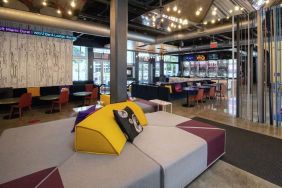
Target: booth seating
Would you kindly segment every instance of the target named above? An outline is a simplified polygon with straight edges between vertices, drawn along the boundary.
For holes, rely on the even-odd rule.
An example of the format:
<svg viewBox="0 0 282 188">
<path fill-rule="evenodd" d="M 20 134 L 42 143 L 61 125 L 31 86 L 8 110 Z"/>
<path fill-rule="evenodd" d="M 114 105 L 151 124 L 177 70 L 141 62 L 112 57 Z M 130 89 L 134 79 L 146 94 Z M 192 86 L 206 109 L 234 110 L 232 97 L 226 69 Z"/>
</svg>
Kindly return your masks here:
<svg viewBox="0 0 282 188">
<path fill-rule="evenodd" d="M 27 187 L 36 187 L 40 182 L 40 187 L 51 185 L 58 187 L 64 187 L 68 188 L 77 187 L 99 187 L 108 188 L 115 187 L 119 188 L 128 187 L 163 187 L 167 188 L 184 187 L 187 185 L 203 172 L 225 153 L 225 131 L 211 125 L 161 111 L 147 114 L 145 116 L 147 123 L 143 130 L 135 139 L 133 143 L 125 142 L 124 139 L 120 140 L 116 140 L 117 135 L 123 136 L 118 129 L 115 121 L 109 117 L 109 109 L 120 108 L 131 104 L 125 103 L 110 105 L 99 110 L 85 119 L 78 126 L 74 136 L 71 132 L 76 118 L 72 118 L 39 124 L 35 126 L 28 126 L 9 129 L 4 131 L 0 138 L 0 160 L 2 163 L 0 170 L 0 186 L 22 185 L 24 181 Z M 106 139 L 117 148 L 118 153 L 106 155 L 101 155 L 85 153 L 94 151 L 99 148 L 105 153 L 112 150 L 103 149 L 103 144 L 98 139 Z M 73 148 L 75 140 L 75 149 L 80 150 L 76 144 L 85 142 L 84 152 L 75 152 Z M 102 115 L 99 121 L 104 121 L 102 125 L 98 125 L 98 121 L 92 124 L 98 112 Z M 85 132 L 79 129 L 85 126 L 90 129 Z M 100 137 L 90 137 L 94 133 L 96 134 L 100 133 Z M 89 139 L 83 139 L 88 138 L 85 134 L 89 134 Z M 104 114 L 108 114 L 103 120 Z M 138 113 L 135 109 L 133 113 Z M 96 133 L 93 130 L 99 131 Z"/>
</svg>

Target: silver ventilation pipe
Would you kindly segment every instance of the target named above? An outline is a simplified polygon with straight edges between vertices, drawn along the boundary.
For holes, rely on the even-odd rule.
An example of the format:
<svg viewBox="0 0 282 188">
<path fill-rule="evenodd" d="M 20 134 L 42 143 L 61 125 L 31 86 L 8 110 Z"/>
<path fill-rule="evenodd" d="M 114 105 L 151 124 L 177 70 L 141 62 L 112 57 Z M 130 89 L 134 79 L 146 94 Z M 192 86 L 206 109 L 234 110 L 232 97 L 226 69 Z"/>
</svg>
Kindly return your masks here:
<svg viewBox="0 0 282 188">
<path fill-rule="evenodd" d="M 221 25 L 211 28 L 206 29 L 202 31 L 188 32 L 180 32 L 173 34 L 170 35 L 157 37 L 156 42 L 157 44 L 162 43 L 173 41 L 184 40 L 196 38 L 205 36 L 229 32 L 232 31 L 232 24 L 228 24 L 224 25 Z M 241 30 L 243 28 L 247 28 L 248 24 L 248 21 L 244 21 L 246 22 L 242 22 L 242 23 L 240 26 Z M 236 25 L 235 28 L 236 30 Z"/>
<path fill-rule="evenodd" d="M 17 22 L 35 25 L 37 25 L 56 28 L 69 31 L 82 33 L 92 35 L 108 37 L 110 36 L 110 28 L 107 26 L 86 22 L 78 21 L 74 21 L 60 18 L 49 16 L 23 11 L 16 10 L 14 9 L 4 8 L 0 7 L 0 19 Z M 153 37 L 133 32 L 128 32 L 128 38 L 129 40 L 138 41 L 146 43 L 155 43 L 155 37 Z"/>
</svg>

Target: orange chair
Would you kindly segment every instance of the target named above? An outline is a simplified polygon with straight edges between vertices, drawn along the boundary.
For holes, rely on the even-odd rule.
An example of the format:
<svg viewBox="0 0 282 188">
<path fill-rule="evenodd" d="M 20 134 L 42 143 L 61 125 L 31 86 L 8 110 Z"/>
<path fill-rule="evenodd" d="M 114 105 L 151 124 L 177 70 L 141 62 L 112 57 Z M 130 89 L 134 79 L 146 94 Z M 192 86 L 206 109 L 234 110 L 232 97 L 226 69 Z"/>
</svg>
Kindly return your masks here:
<svg viewBox="0 0 282 188">
<path fill-rule="evenodd" d="M 89 104 L 90 105 L 93 101 L 94 100 L 96 102 L 98 98 L 98 87 L 94 87 L 96 88 L 93 88 L 92 93 L 90 96 L 86 96 L 85 99 L 84 104 L 86 104 L 86 101 L 89 101 L 88 105 Z"/>
<path fill-rule="evenodd" d="M 9 117 L 11 119 L 12 116 L 14 112 L 14 109 L 17 108 L 19 109 L 19 116 L 21 120 L 22 114 L 22 109 L 25 108 L 29 108 L 30 111 L 31 109 L 32 101 L 32 97 L 31 93 L 25 93 L 23 94 L 22 94 L 19 100 L 19 103 L 16 105 L 11 106 L 11 109 Z"/>
<path fill-rule="evenodd" d="M 216 88 L 217 87 L 213 86 L 209 89 L 209 91 L 207 95 L 207 96 L 209 99 L 213 99 L 216 98 Z"/>
<path fill-rule="evenodd" d="M 85 91 L 89 92 L 93 92 L 92 91 L 94 88 L 93 84 L 86 84 L 85 87 Z"/>
<path fill-rule="evenodd" d="M 197 103 L 197 105 L 199 101 L 203 102 L 204 96 L 204 89 L 202 89 L 200 88 L 197 93 L 197 95 L 191 97 L 195 100 L 194 101 L 198 102 Z"/>
<path fill-rule="evenodd" d="M 216 91 L 217 95 L 218 93 L 220 97 L 225 97 L 225 94 L 227 89 L 225 84 L 221 84 L 220 87 L 220 89 Z"/>
<path fill-rule="evenodd" d="M 69 91 L 65 90 L 61 91 L 61 92 L 58 100 L 53 101 L 52 105 L 51 112 L 52 113 L 54 109 L 54 106 L 57 104 L 59 106 L 59 110 L 61 113 L 61 105 L 63 104 L 67 104 L 69 100 Z"/>
</svg>

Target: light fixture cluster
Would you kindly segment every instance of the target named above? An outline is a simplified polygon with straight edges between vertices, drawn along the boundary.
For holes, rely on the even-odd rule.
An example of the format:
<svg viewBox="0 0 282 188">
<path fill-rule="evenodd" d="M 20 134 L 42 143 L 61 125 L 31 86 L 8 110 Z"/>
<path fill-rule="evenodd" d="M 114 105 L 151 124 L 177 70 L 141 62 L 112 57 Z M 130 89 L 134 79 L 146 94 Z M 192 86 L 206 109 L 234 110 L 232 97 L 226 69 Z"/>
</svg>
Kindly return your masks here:
<svg viewBox="0 0 282 188">
<path fill-rule="evenodd" d="M 76 3 L 77 0 L 70 0 L 70 6 L 71 8 L 67 10 L 67 12 L 66 13 L 71 16 L 73 13 L 72 9 L 75 8 L 76 8 L 77 4 L 77 1 Z M 42 3 L 43 6 L 48 6 L 48 0 L 43 0 Z M 57 12 L 57 14 L 61 15 L 62 13 L 62 11 L 59 7 L 56 12 Z M 5 1 L 9 1 L 7 0 L 2 0 Z"/>
<path fill-rule="evenodd" d="M 200 7 L 196 10 L 195 15 L 197 16 L 201 15 L 203 9 L 204 8 Z"/>
<path fill-rule="evenodd" d="M 2 0 L 2 2 L 6 4 L 10 2 L 7 0 Z"/>
<path fill-rule="evenodd" d="M 183 26 L 188 25 L 188 19 L 184 18 L 178 18 L 174 16 L 168 16 L 170 15 L 166 15 L 170 13 L 174 13 L 181 14 L 182 11 L 181 10 L 177 5 L 172 6 L 174 7 L 168 7 L 167 6 L 166 11 L 168 13 L 166 14 L 162 14 L 161 22 L 164 22 L 164 19 L 166 19 L 170 21 L 170 24 L 168 24 L 166 29 L 169 33 L 170 32 L 174 29 L 182 29 Z"/>
<path fill-rule="evenodd" d="M 215 6 L 212 10 L 211 14 L 213 14 L 211 15 L 215 17 L 209 21 L 205 20 L 204 22 L 203 20 L 203 25 L 207 25 L 208 23 L 215 24 L 216 22 L 220 22 L 221 20 L 222 19 L 218 17 L 218 13 L 217 12 L 218 8 L 216 7 Z M 244 9 L 244 8 L 237 5 L 235 5 L 233 9 L 228 10 L 229 15 L 226 16 L 228 17 L 224 18 L 228 20 L 230 17 L 231 16 L 232 16 L 239 12 L 239 11 L 243 11 Z"/>
</svg>

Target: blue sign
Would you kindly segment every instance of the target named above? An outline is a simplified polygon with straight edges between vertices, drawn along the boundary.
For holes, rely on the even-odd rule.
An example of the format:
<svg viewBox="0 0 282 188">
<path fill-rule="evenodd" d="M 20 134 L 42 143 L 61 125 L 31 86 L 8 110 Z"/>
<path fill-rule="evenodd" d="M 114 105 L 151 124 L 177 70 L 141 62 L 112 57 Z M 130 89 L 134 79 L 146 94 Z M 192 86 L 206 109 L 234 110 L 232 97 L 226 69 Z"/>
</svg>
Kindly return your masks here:
<svg viewBox="0 0 282 188">
<path fill-rule="evenodd" d="M 42 36 L 56 38 L 71 40 L 76 40 L 76 37 L 69 35 L 59 34 L 46 32 L 40 31 L 36 31 L 21 29 L 8 27 L 0 26 L 0 31 L 7 32 L 23 34 L 27 34 L 31 35 Z"/>
<path fill-rule="evenodd" d="M 195 61 L 196 59 L 195 55 L 187 55 L 185 58 L 186 61 Z"/>
</svg>

